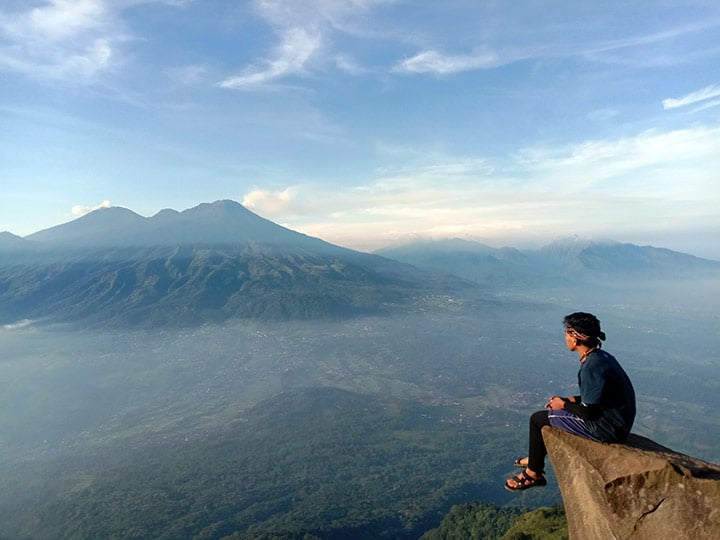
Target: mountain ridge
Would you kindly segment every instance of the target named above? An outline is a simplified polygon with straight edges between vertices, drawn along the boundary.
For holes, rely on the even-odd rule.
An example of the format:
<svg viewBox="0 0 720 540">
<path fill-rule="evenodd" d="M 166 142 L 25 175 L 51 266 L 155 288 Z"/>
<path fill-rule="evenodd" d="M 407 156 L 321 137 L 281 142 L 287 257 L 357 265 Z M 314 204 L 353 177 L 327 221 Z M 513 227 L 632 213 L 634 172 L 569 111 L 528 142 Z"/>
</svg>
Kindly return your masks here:
<svg viewBox="0 0 720 540">
<path fill-rule="evenodd" d="M 91 248 L 204 245 L 232 245 L 256 242 L 288 246 L 292 245 L 315 249 L 344 249 L 276 224 L 252 212 L 237 202 L 230 200 L 220 200 L 212 203 L 204 203 L 182 211 L 163 209 L 153 216 L 146 218 L 126 208 L 120 207 L 101 208 L 72 221 L 33 233 L 22 239 L 32 243 L 25 246 L 43 249 Z"/>
<path fill-rule="evenodd" d="M 720 277 L 720 262 L 702 258 L 692 255 L 654 246 L 642 246 L 614 241 L 579 240 L 575 237 L 557 240 L 538 249 L 494 248 L 478 242 L 456 239 L 418 242 L 375 251 L 375 253 L 423 268 L 449 272 L 478 283 L 485 284 L 498 280 L 505 285 L 513 287 L 531 287 L 542 282 L 559 284 L 584 280 L 603 281 L 618 279 L 666 279 L 708 277 Z"/>
</svg>

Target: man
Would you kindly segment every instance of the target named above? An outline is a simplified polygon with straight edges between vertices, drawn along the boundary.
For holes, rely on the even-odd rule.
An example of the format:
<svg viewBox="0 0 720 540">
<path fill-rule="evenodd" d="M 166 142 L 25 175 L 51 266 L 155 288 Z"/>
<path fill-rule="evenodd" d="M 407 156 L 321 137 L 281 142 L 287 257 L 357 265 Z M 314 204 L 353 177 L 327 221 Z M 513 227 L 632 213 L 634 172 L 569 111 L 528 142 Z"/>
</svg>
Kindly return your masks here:
<svg viewBox="0 0 720 540">
<path fill-rule="evenodd" d="M 614 357 L 600 348 L 606 337 L 600 326 L 600 321 L 590 313 L 578 312 L 564 317 L 566 347 L 579 355 L 580 367 L 578 378 L 580 395 L 566 398 L 553 396 L 545 406 L 548 410 L 539 411 L 531 415 L 529 433 L 529 457 L 515 460 L 515 465 L 524 468 L 522 472 L 506 481 L 505 488 L 511 491 L 522 491 L 529 488 L 547 485 L 544 475 L 544 464 L 547 453 L 541 431 L 543 426 L 549 425 L 574 434 L 602 442 L 621 442 L 626 438 L 632 426 L 636 414 L 635 393 L 629 377 Z"/>
</svg>

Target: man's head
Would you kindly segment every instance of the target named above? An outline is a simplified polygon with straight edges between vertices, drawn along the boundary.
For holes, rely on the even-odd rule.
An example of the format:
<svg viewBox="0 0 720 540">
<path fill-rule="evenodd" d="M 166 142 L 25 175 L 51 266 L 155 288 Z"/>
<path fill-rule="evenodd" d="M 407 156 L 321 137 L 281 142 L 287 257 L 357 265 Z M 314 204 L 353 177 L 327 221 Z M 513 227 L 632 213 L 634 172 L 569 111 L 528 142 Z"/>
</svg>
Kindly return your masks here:
<svg viewBox="0 0 720 540">
<path fill-rule="evenodd" d="M 576 341 L 576 345 L 583 345 L 591 348 L 600 347 L 602 341 L 606 339 L 605 333 L 601 330 L 600 321 L 593 314 L 582 312 L 577 312 L 566 316 L 563 321 L 565 328 L 566 334 Z"/>
</svg>

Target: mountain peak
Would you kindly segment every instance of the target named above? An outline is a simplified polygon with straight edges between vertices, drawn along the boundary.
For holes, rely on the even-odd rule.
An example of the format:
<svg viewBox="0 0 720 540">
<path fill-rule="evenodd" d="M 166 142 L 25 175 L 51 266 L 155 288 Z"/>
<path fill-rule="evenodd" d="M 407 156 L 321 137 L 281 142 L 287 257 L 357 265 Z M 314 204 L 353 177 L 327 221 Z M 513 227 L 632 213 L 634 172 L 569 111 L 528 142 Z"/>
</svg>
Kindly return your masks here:
<svg viewBox="0 0 720 540">
<path fill-rule="evenodd" d="M 101 208 L 70 222 L 37 232 L 26 237 L 44 249 L 73 248 L 106 248 L 140 246 L 238 245 L 253 243 L 280 245 L 292 249 L 311 249 L 336 250 L 340 248 L 281 226 L 257 215 L 236 201 L 226 199 L 198 205 L 180 212 L 170 209 L 163 209 L 151 218 L 145 218 L 126 208 L 120 207 Z"/>
<path fill-rule="evenodd" d="M 22 237 L 15 235 L 7 231 L 2 231 L 4 232 L 0 232 L 0 247 L 11 248 L 18 247 L 23 245 L 25 241 Z"/>
<path fill-rule="evenodd" d="M 134 235 L 144 222 L 145 218 L 134 212 L 124 207 L 109 207 L 98 209 L 72 221 L 34 233 L 25 238 L 38 242 L 47 243 L 79 243 L 87 245 L 95 245 L 111 238 L 117 239 L 118 234 L 123 237 L 127 234 Z"/>
</svg>

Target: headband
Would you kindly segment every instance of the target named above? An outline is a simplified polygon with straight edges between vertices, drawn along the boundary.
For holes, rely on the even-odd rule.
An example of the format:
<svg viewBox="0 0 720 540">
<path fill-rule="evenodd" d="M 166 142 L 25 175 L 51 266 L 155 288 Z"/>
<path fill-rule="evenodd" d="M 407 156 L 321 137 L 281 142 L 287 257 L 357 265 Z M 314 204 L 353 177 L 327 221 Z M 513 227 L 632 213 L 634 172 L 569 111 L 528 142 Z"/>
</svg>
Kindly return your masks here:
<svg viewBox="0 0 720 540">
<path fill-rule="evenodd" d="M 582 341 L 587 341 L 591 339 L 592 337 L 587 335 L 580 332 L 570 325 L 568 324 L 566 327 L 566 332 L 567 332 L 574 337 Z"/>
</svg>

